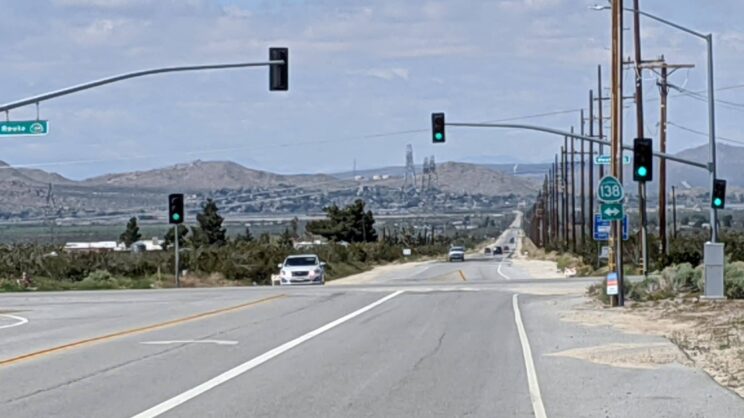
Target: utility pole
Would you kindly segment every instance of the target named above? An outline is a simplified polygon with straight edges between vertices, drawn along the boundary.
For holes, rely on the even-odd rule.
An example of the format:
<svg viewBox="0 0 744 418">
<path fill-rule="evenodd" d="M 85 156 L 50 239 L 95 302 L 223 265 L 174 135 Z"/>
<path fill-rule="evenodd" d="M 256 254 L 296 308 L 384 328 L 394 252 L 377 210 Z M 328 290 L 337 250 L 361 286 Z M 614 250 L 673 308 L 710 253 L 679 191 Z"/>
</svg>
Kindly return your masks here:
<svg viewBox="0 0 744 418">
<path fill-rule="evenodd" d="M 565 247 L 567 249 L 569 245 L 570 241 L 568 226 L 568 193 L 567 170 L 567 137 L 564 137 L 564 146 L 561 150 L 562 154 L 561 171 L 561 177 L 562 209 L 562 213 L 563 235 Z"/>
<path fill-rule="evenodd" d="M 589 146 L 589 183 L 588 187 L 589 191 L 589 219 L 592 224 L 592 232 L 594 227 L 593 223 L 595 210 L 594 205 L 594 143 L 590 141 Z M 591 89 L 589 95 L 589 136 L 594 137 L 594 104 L 593 91 Z"/>
<path fill-rule="evenodd" d="M 571 226 L 572 246 L 572 250 L 575 254 L 577 249 L 576 230 L 576 194 L 575 171 L 575 138 L 571 137 L 570 142 L 571 145 L 570 150 L 570 168 L 571 196 Z M 571 128 L 571 133 L 575 132 L 573 126 Z"/>
<path fill-rule="evenodd" d="M 611 127 L 611 172 L 622 183 L 622 114 L 623 96 L 622 81 L 623 63 L 622 59 L 623 49 L 623 0 L 612 0 L 612 108 Z M 611 249 L 609 271 L 616 272 L 618 281 L 618 290 L 617 305 L 624 306 L 624 284 L 622 244 L 622 221 L 614 221 L 610 241 Z"/>
<path fill-rule="evenodd" d="M 635 91 L 637 138 L 644 138 L 643 90 L 642 87 L 642 62 L 640 29 L 639 0 L 633 0 L 634 14 L 634 47 L 635 57 L 634 61 L 635 69 Z M 647 224 L 646 201 L 646 182 L 638 182 L 639 211 L 640 215 L 641 229 L 642 272 L 645 277 L 648 273 L 648 255 Z"/>
<path fill-rule="evenodd" d="M 694 68 L 693 64 L 670 64 L 666 63 L 662 54 L 659 60 L 642 64 L 642 68 L 654 70 L 659 70 L 660 78 L 658 84 L 660 91 L 660 120 L 659 151 L 665 153 L 667 146 L 667 132 L 668 93 L 669 89 L 668 76 L 678 69 L 687 68 Z M 666 185 L 667 181 L 666 159 L 661 158 L 659 165 L 659 200 L 658 204 L 659 222 L 659 232 L 661 244 L 661 250 L 663 254 L 668 254 L 668 239 L 666 231 L 667 224 L 666 219 L 667 206 L 666 201 Z"/>
<path fill-rule="evenodd" d="M 602 69 L 601 65 L 598 65 L 597 70 L 598 89 L 597 93 L 598 95 L 597 99 L 598 107 L 598 133 L 599 139 L 604 139 L 603 129 L 604 121 L 603 113 L 602 76 Z M 600 179 L 604 177 L 604 166 L 600 164 L 599 169 L 599 177 Z M 603 156 L 604 150 L 604 146 L 601 144 L 599 144 L 598 154 Z M 592 193 L 594 192 L 592 189 Z"/>
<path fill-rule="evenodd" d="M 554 242 L 556 245 L 560 244 L 560 220 L 559 215 L 560 211 L 559 206 L 559 195 L 558 172 L 558 156 L 556 153 L 555 155 L 553 167 L 553 191 L 554 195 L 553 199 L 554 209 L 554 230 L 553 230 L 555 239 Z"/>
<path fill-rule="evenodd" d="M 673 209 L 672 213 L 673 227 L 673 238 L 676 239 L 677 237 L 677 224 L 676 213 L 677 215 L 676 206 L 676 187 L 672 185 L 672 203 Z"/>
<path fill-rule="evenodd" d="M 580 196 L 581 208 L 581 246 L 583 252 L 586 242 L 586 216 L 585 181 L 585 151 L 584 140 L 580 140 L 580 153 L 581 157 L 580 164 Z M 584 112 L 582 108 L 581 113 L 581 135 L 585 136 L 585 123 Z"/>
</svg>

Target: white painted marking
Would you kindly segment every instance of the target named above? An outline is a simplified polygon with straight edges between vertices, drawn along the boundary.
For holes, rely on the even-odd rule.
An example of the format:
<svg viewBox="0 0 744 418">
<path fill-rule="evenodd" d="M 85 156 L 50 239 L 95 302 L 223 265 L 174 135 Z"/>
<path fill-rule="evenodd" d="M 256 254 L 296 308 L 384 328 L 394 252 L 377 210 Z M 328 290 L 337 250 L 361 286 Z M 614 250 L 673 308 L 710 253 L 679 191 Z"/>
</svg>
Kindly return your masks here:
<svg viewBox="0 0 744 418">
<path fill-rule="evenodd" d="M 142 342 L 139 344 L 152 345 L 158 345 L 181 344 L 205 344 L 228 345 L 235 345 L 239 343 L 237 341 L 223 340 L 167 340 L 165 341 L 148 341 Z"/>
<path fill-rule="evenodd" d="M 503 257 L 499 264 L 497 269 L 497 273 L 507 280 L 512 280 L 508 276 L 504 274 L 501 270 L 503 263 Z"/>
<path fill-rule="evenodd" d="M 541 395 L 540 389 L 529 342 L 522 320 L 518 302 L 518 294 L 513 294 L 513 304 L 515 320 L 520 339 L 527 373 L 530 396 L 533 408 L 534 414 L 536 418 L 547 418 Z"/>
<path fill-rule="evenodd" d="M 7 314 L 0 314 L 0 317 L 3 317 L 12 319 L 17 321 L 17 322 L 0 326 L 0 329 L 5 329 L 23 325 L 29 322 L 29 320 L 23 317 Z"/>
<path fill-rule="evenodd" d="M 269 351 L 235 367 L 199 385 L 134 416 L 133 418 L 154 418 L 220 385 L 245 373 L 258 366 L 307 341 L 358 316 L 378 306 L 403 293 L 403 290 L 399 290 L 357 310 L 279 346 Z"/>
</svg>

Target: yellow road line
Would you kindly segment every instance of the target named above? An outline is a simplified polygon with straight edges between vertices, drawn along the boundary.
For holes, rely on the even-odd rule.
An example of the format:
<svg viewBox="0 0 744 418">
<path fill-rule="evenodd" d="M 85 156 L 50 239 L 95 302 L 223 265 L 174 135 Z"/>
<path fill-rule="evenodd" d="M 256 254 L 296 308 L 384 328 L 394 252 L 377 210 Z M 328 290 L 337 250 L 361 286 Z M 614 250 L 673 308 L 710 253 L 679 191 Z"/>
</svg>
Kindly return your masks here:
<svg viewBox="0 0 744 418">
<path fill-rule="evenodd" d="M 286 297 L 286 295 L 280 294 L 233 306 L 218 309 L 163 322 L 104 335 L 85 339 L 41 350 L 21 355 L 11 358 L 0 360 L 0 366 L 4 366 L 70 349 L 77 348 L 95 343 L 146 332 L 181 324 L 222 314 L 236 311 L 263 303 L 268 302 Z"/>
<path fill-rule="evenodd" d="M 467 281 L 466 276 L 464 274 L 462 270 L 458 270 L 459 273 L 461 278 L 463 281 Z"/>
</svg>

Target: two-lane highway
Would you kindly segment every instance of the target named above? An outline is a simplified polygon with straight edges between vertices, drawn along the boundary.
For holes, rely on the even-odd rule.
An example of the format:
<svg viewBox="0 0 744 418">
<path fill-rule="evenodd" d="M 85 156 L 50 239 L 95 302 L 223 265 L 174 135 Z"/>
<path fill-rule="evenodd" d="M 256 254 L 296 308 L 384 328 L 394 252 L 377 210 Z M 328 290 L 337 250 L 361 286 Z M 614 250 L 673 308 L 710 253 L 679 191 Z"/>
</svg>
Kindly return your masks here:
<svg viewBox="0 0 744 418">
<path fill-rule="evenodd" d="M 577 346 L 629 339 L 562 322 L 557 307 L 569 296 L 532 296 L 529 289 L 581 290 L 586 281 L 530 278 L 494 257 L 460 263 L 411 264 L 362 284 L 349 283 L 316 287 L 241 288 L 10 294 L 0 296 L 0 313 L 24 318 L 29 322 L 0 330 L 0 417 L 394 417 L 431 416 L 454 417 L 557 417 L 638 416 L 638 410 L 666 412 L 647 416 L 734 416 L 744 409 L 741 400 L 696 371 L 679 365 L 652 370 L 627 370 L 554 355 L 558 351 Z M 631 410 L 619 402 L 615 387 L 624 387 L 623 398 L 634 405 Z M 645 389 L 640 393 L 626 388 L 628 379 Z M 527 292 L 516 299 L 514 291 Z M 603 381 L 588 382 L 595 376 Z"/>
</svg>

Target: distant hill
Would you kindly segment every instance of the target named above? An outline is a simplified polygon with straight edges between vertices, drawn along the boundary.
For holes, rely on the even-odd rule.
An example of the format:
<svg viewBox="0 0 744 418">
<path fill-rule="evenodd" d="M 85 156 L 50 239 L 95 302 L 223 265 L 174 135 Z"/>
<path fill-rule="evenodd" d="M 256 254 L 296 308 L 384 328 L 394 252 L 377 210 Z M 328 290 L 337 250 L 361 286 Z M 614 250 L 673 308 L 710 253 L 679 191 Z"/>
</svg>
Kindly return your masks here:
<svg viewBox="0 0 744 418">
<path fill-rule="evenodd" d="M 343 185 L 338 179 L 327 175 L 281 175 L 247 168 L 239 164 L 228 161 L 202 161 L 198 160 L 188 163 L 175 165 L 158 169 L 105 175 L 91 178 L 83 181 L 83 185 L 115 187 L 131 187 L 166 190 L 201 191 L 221 189 L 232 189 L 262 187 L 272 187 L 282 185 L 324 188 L 330 186 L 339 187 Z"/>
<path fill-rule="evenodd" d="M 482 194 L 489 195 L 504 195 L 509 194 L 522 195 L 530 195 L 537 192 L 540 186 L 539 182 L 529 178 L 515 176 L 479 165 L 466 163 L 447 162 L 437 166 L 438 182 L 438 187 L 442 190 L 457 193 Z"/>
</svg>

